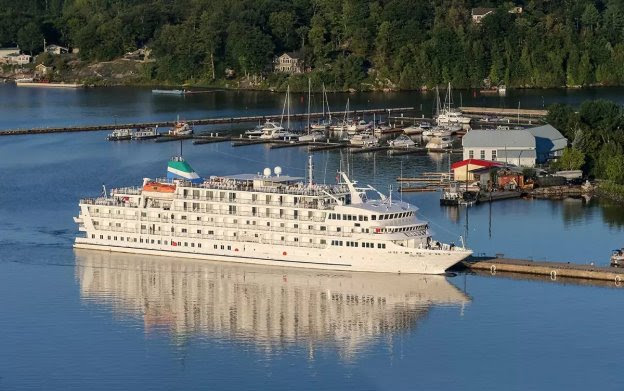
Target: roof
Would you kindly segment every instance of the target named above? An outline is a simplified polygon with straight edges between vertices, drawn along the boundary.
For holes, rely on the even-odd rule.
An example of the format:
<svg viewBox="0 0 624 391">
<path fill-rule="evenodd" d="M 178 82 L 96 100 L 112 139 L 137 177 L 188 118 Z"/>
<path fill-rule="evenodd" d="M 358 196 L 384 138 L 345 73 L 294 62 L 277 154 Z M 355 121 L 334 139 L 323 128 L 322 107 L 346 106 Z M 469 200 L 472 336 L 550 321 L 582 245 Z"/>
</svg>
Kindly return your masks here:
<svg viewBox="0 0 624 391">
<path fill-rule="evenodd" d="M 494 161 L 483 160 L 477 159 L 468 159 L 460 161 L 459 161 L 452 164 L 450 168 L 455 169 L 459 167 L 462 167 L 469 164 L 478 166 L 486 168 L 498 166 L 502 166 L 502 163 Z"/>
<path fill-rule="evenodd" d="M 493 8 L 478 7 L 472 9 L 472 15 L 475 16 L 483 16 L 487 14 L 495 11 L 495 9 Z"/>
<path fill-rule="evenodd" d="M 525 130 L 470 130 L 462 139 L 462 143 L 463 147 L 474 148 L 482 147 L 485 148 L 517 148 L 534 149 L 536 145 L 535 138 L 531 133 Z"/>
<path fill-rule="evenodd" d="M 298 59 L 299 59 L 302 57 L 301 53 L 297 52 L 286 52 L 282 54 L 278 57 L 286 56 L 285 55 L 291 58 Z"/>
<path fill-rule="evenodd" d="M 536 146 L 540 154 L 561 150 L 567 147 L 568 141 L 559 131 L 550 124 L 547 124 L 542 126 L 526 129 L 529 132 L 536 138 Z"/>
<path fill-rule="evenodd" d="M 278 183 L 287 182 L 298 182 L 306 179 L 302 177 L 293 177 L 286 175 L 274 176 L 276 175 L 270 176 L 263 176 L 256 174 L 237 174 L 233 175 L 223 176 L 223 178 L 242 181 L 251 181 L 257 179 L 261 179 L 267 181 Z"/>
</svg>

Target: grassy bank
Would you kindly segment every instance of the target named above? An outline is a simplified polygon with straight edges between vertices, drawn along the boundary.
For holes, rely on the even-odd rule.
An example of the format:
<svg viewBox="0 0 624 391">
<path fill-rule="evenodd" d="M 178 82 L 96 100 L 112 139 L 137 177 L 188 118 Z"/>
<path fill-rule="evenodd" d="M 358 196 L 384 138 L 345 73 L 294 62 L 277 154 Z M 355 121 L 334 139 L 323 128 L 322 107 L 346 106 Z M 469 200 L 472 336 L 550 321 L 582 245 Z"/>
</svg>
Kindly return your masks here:
<svg viewBox="0 0 624 391">
<path fill-rule="evenodd" d="M 600 181 L 597 187 L 596 192 L 599 196 L 608 198 L 618 202 L 624 202 L 624 185 L 620 185 L 609 181 Z"/>
</svg>

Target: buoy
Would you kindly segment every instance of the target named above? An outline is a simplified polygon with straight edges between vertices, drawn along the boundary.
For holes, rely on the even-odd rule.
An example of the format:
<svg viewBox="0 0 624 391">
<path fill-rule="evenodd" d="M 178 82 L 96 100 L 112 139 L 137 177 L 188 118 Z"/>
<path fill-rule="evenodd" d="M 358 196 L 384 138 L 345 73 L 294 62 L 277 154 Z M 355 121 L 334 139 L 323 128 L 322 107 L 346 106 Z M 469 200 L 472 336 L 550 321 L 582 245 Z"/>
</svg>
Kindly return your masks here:
<svg viewBox="0 0 624 391">
<path fill-rule="evenodd" d="M 496 267 L 495 265 L 491 265 L 491 266 L 490 270 L 492 275 L 496 274 Z"/>
<path fill-rule="evenodd" d="M 554 270 L 552 270 L 550 274 L 550 276 L 551 280 L 555 281 L 557 278 L 557 272 Z"/>
</svg>

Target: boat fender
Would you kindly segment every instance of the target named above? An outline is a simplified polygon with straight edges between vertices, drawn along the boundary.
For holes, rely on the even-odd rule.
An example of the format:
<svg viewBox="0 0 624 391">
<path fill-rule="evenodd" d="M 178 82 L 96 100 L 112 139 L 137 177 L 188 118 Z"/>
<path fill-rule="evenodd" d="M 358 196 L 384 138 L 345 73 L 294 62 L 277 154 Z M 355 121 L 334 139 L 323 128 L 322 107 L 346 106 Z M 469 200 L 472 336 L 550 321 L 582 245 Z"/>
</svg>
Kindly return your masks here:
<svg viewBox="0 0 624 391">
<path fill-rule="evenodd" d="M 495 275 L 496 273 L 496 266 L 492 264 L 490 268 L 490 271 L 492 275 Z"/>
</svg>

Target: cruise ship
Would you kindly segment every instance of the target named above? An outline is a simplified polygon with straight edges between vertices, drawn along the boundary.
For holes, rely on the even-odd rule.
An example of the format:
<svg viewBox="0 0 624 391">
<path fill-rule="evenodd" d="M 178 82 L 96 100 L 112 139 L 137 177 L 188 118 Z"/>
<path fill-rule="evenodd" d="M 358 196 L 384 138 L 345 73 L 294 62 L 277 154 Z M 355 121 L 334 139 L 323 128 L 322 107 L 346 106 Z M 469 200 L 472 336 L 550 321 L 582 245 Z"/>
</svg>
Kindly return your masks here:
<svg viewBox="0 0 624 391">
<path fill-rule="evenodd" d="M 183 157 L 174 157 L 168 162 L 167 177 L 162 179 L 144 178 L 141 186 L 104 190 L 100 197 L 80 199 L 80 213 L 74 219 L 83 235 L 76 238 L 74 247 L 120 252 L 238 262 L 256 264 L 333 270 L 402 273 L 440 274 L 472 253 L 463 243 L 457 245 L 438 242 L 432 238 L 428 223 L 416 217 L 417 208 L 405 202 L 399 202 L 369 186 L 360 187 L 343 172 L 338 172 L 337 184 L 327 185 L 314 183 L 312 158 L 310 155 L 306 178 L 283 175 L 280 167 L 267 168 L 261 173 L 201 178 Z"/>
</svg>

